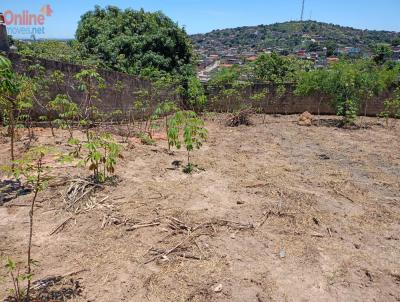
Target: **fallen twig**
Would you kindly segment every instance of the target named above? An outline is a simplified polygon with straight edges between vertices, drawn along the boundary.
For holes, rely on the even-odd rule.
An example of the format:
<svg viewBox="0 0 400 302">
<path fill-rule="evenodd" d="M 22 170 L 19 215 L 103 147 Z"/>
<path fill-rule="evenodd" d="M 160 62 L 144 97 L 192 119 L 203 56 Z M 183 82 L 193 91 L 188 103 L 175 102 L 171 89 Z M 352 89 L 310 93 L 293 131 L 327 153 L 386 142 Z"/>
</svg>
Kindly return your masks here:
<svg viewBox="0 0 400 302">
<path fill-rule="evenodd" d="M 168 217 L 166 218 L 170 220 L 169 225 L 169 227 L 175 230 L 182 229 L 189 231 L 192 229 L 192 228 L 186 225 L 185 223 L 174 217 Z"/>
<path fill-rule="evenodd" d="M 334 190 L 333 188 L 334 192 L 340 196 L 341 196 L 354 203 L 355 203 L 355 201 L 343 193 L 334 188 Z"/>
<path fill-rule="evenodd" d="M 194 240 L 194 242 L 196 246 L 199 250 L 203 257 L 203 258 L 207 258 L 206 257 L 203 251 L 200 247 L 200 246 L 196 240 Z M 202 260 L 201 256 L 200 259 L 201 260 Z"/>
<path fill-rule="evenodd" d="M 49 235 L 50 236 L 51 236 L 59 231 L 61 231 L 70 220 L 75 219 L 72 217 L 70 217 L 64 221 L 52 231 Z"/>
<path fill-rule="evenodd" d="M 258 226 L 259 227 L 263 226 L 268 219 L 270 215 L 273 212 L 270 210 L 266 212 L 265 212 L 263 216 L 261 221 Z"/>
<path fill-rule="evenodd" d="M 250 223 L 246 224 L 239 222 L 227 220 L 222 219 L 218 219 L 217 222 L 219 222 L 220 225 L 227 225 L 233 228 L 242 229 L 254 229 L 254 225 Z"/>
<path fill-rule="evenodd" d="M 311 234 L 312 237 L 316 237 L 320 238 L 324 237 L 324 235 L 319 233 L 315 233 Z"/>
<path fill-rule="evenodd" d="M 178 244 L 172 248 L 161 254 L 157 255 L 143 263 L 146 264 L 147 264 L 157 259 L 162 258 L 167 256 L 173 252 L 181 246 L 192 238 L 193 238 L 194 235 L 193 234 L 189 234 L 185 239 Z"/>
<path fill-rule="evenodd" d="M 138 229 L 143 228 L 154 226 L 160 225 L 160 222 L 155 222 L 153 223 L 137 224 L 129 227 L 129 228 L 125 230 L 128 231 L 133 231 Z"/>
<path fill-rule="evenodd" d="M 5 206 L 6 208 L 13 207 L 31 207 L 31 205 L 29 204 L 6 204 Z M 44 207 L 43 206 L 36 204 L 35 203 L 35 207 L 40 208 Z"/>
</svg>

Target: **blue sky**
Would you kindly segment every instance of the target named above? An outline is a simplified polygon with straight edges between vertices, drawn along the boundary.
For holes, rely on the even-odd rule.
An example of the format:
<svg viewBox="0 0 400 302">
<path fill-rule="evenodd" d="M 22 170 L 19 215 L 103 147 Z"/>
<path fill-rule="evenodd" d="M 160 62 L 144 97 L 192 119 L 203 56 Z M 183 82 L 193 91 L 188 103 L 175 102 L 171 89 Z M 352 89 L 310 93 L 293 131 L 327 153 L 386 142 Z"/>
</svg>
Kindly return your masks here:
<svg viewBox="0 0 400 302">
<path fill-rule="evenodd" d="M 31 13 L 39 13 L 40 8 L 47 3 L 53 7 L 53 15 L 45 20 L 45 34 L 39 37 L 52 38 L 73 38 L 80 16 L 85 12 L 91 9 L 97 4 L 101 6 L 114 5 L 124 9 L 130 7 L 136 9 L 143 8 L 148 11 L 154 11 L 161 10 L 179 24 L 185 27 L 189 34 L 206 32 L 218 29 L 249 25 L 267 24 L 291 20 L 299 20 L 302 0 L 254 0 L 250 1 L 238 0 L 111 0 L 43 0 L 39 1 L 35 0 L 18 1 L 12 0 L 1 0 L 0 11 L 11 10 L 15 13 L 19 13 L 23 10 L 27 10 Z M 400 9 L 400 0 L 305 0 L 306 4 L 304 13 L 305 19 L 309 19 L 354 27 L 364 29 L 378 29 L 396 31 L 400 31 L 399 13 Z"/>
</svg>

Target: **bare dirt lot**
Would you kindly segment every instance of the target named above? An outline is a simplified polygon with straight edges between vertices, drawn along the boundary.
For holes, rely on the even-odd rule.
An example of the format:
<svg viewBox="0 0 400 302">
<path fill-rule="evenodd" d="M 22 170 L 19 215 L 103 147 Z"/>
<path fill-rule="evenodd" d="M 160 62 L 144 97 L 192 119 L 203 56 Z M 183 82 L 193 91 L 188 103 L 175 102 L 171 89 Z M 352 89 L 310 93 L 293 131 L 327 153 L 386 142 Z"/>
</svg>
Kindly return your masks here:
<svg viewBox="0 0 400 302">
<path fill-rule="evenodd" d="M 183 173 L 178 161 L 187 161 L 184 150 L 169 153 L 161 133 L 156 146 L 141 145 L 137 140 L 125 145 L 124 158 L 117 166 L 118 182 L 98 190 L 83 202 L 77 214 L 67 211 L 62 197 L 69 184 L 61 181 L 89 175 L 87 168 L 59 167 L 54 171 L 57 177 L 46 191 L 40 193 L 35 225 L 33 256 L 41 264 L 34 268 L 36 280 L 55 275 L 66 276 L 62 282 L 72 301 L 388 301 L 400 301 L 400 127 L 390 130 L 384 128 L 382 122 L 369 118 L 367 128 L 354 130 L 331 127 L 327 121 L 321 126 L 302 127 L 296 124 L 298 116 L 268 116 L 264 125 L 259 117 L 253 116 L 254 126 L 224 127 L 219 114 L 206 122 L 210 136 L 202 149 L 193 153 L 193 160 L 201 169 L 190 175 Z M 29 220 L 27 207 L 31 194 L 19 197 L 0 206 L 0 248 L 1 266 L 0 301 L 8 296 L 6 290 L 12 287 L 3 265 L 7 255 L 24 262 Z M 57 131 L 57 139 L 52 138 L 48 129 L 37 131 L 38 142 L 56 145 L 65 149 L 62 131 Z M 9 150 L 7 139 L 2 140 L 0 150 L 0 164 L 7 163 Z M 18 142 L 19 151 L 23 148 L 23 142 Z M 335 117 L 323 117 L 328 121 Z"/>
</svg>

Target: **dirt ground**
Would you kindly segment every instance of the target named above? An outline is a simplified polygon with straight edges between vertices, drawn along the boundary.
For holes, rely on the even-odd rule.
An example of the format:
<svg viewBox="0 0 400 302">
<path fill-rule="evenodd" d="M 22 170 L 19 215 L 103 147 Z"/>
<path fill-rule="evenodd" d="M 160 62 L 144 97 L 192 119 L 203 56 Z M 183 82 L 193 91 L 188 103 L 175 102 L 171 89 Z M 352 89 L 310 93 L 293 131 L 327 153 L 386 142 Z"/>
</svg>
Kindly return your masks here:
<svg viewBox="0 0 400 302">
<path fill-rule="evenodd" d="M 76 214 L 67 211 L 63 198 L 68 184 L 62 181 L 86 176 L 90 173 L 84 168 L 60 166 L 55 170 L 56 177 L 46 191 L 40 193 L 36 216 L 33 251 L 33 258 L 41 263 L 35 269 L 34 281 L 54 275 L 66 276 L 61 286 L 74 287 L 71 301 L 252 301 L 256 302 L 279 301 L 400 301 L 400 127 L 390 130 L 383 127 L 383 122 L 373 118 L 367 119 L 367 128 L 352 130 L 330 126 L 334 117 L 325 116 L 321 126 L 302 127 L 296 124 L 298 116 L 268 116 L 264 125 L 260 116 L 253 116 L 254 125 L 231 128 L 221 124 L 222 115 L 208 117 L 209 139 L 202 149 L 193 153 L 193 160 L 200 169 L 191 175 L 184 174 L 178 164 L 186 161 L 186 151 L 168 152 L 166 140 L 159 134 L 156 146 L 142 145 L 136 140 L 124 145 L 124 158 L 117 166 L 118 183 L 97 190 L 90 198 L 82 202 L 81 210 Z M 0 251 L 1 263 L 0 300 L 6 298 L 8 288 L 12 287 L 3 264 L 7 256 L 24 262 L 29 221 L 27 205 L 31 194 L 19 197 L 0 206 Z M 61 129 L 53 139 L 48 129 L 38 129 L 38 143 L 51 144 L 66 149 Z M 9 150 L 7 139 L 2 138 L 0 150 L 0 164 L 7 163 Z M 18 142 L 19 151 L 23 148 L 23 142 Z"/>
</svg>

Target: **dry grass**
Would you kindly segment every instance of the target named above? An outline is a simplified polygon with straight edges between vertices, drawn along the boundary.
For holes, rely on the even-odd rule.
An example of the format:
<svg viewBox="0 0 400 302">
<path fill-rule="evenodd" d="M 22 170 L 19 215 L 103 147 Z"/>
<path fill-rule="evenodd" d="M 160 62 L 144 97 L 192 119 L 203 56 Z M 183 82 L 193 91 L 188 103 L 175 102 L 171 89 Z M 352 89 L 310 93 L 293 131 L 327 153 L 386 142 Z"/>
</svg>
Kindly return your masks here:
<svg viewBox="0 0 400 302">
<path fill-rule="evenodd" d="M 253 126 L 226 127 L 221 121 L 226 120 L 226 115 L 213 115 L 207 123 L 211 137 L 202 149 L 193 153 L 194 163 L 203 169 L 189 176 L 173 166 L 173 162 L 185 160 L 185 151 L 168 152 L 162 133 L 155 133 L 156 146 L 141 145 L 139 140 L 116 137 L 125 145 L 124 158 L 117 167 L 119 181 L 113 186 L 107 185 L 80 198 L 89 189 L 67 182 L 72 179 L 84 179 L 90 173 L 82 168 L 58 167 L 55 171 L 57 178 L 40 198 L 35 229 L 33 254 L 40 264 L 35 270 L 35 279 L 86 269 L 76 276 L 82 289 L 75 301 L 333 301 L 398 301 L 400 297 L 399 283 L 400 227 L 400 127 L 388 131 L 375 119 L 366 119 L 368 127 L 355 130 L 334 127 L 335 117 L 324 117 L 320 126 L 301 127 L 297 124 L 298 116 L 267 117 L 264 125 L 260 116 L 252 115 Z M 19 197 L 0 206 L 0 259 L 10 255 L 19 260 L 24 260 L 28 207 L 12 206 L 27 203 L 30 195 Z M 61 149 L 70 151 L 64 143 L 67 134 L 59 130 L 53 139 L 48 130 L 37 129 L 38 143 L 55 144 Z M 10 284 L 1 265 L 0 299 Z M 7 141 L 1 147 L 0 165 L 7 161 Z M 23 144 L 18 142 L 18 150 L 23 151 Z"/>
</svg>

